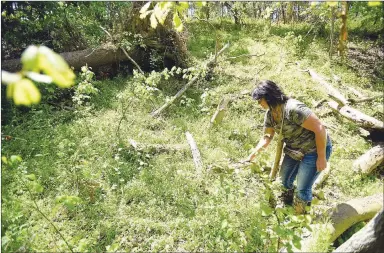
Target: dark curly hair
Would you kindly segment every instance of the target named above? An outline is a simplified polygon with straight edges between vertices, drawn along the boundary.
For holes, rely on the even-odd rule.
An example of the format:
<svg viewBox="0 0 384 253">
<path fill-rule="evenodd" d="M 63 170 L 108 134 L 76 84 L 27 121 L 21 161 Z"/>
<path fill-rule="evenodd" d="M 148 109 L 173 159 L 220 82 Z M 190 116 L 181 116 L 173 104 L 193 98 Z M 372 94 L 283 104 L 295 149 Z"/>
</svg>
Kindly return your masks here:
<svg viewBox="0 0 384 253">
<path fill-rule="evenodd" d="M 277 84 L 272 81 L 268 80 L 262 80 L 254 90 L 252 93 L 252 96 L 254 100 L 259 100 L 263 98 L 265 99 L 267 103 L 270 108 L 273 108 L 280 104 L 284 104 L 289 98 L 289 97 L 285 95 L 282 91 L 277 85 Z"/>
</svg>

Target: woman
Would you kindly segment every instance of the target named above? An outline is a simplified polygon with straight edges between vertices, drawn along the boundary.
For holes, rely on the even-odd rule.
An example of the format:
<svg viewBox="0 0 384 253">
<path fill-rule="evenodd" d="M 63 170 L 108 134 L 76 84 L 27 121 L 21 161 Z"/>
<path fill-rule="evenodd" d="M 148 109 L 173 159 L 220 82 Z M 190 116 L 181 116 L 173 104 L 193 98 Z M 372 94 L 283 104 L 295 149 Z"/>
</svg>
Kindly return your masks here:
<svg viewBox="0 0 384 253">
<path fill-rule="evenodd" d="M 262 149 L 267 147 L 276 133 L 280 133 L 281 128 L 285 146 L 284 150 L 285 156 L 280 171 L 280 175 L 284 190 L 282 197 L 284 203 L 289 205 L 293 204 L 297 213 L 305 213 L 305 207 L 310 205 L 312 198 L 312 186 L 321 171 L 325 169 L 332 150 L 332 144 L 325 128 L 315 114 L 304 104 L 294 99 L 287 97 L 275 83 L 268 80 L 260 82 L 258 86 L 252 93 L 253 99 L 257 100 L 261 107 L 267 110 L 264 119 L 264 133 L 253 152 L 248 156 L 248 161 L 252 161 Z M 297 176 L 297 192 L 294 200 L 294 189 L 293 182 Z"/>
</svg>

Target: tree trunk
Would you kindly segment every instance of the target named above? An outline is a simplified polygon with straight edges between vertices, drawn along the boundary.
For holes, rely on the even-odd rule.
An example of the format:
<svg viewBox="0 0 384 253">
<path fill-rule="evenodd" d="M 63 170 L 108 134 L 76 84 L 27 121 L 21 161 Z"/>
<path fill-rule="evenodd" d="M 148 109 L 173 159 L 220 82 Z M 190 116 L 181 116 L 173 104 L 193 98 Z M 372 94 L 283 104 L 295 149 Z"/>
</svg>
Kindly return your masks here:
<svg viewBox="0 0 384 253">
<path fill-rule="evenodd" d="M 347 37 L 347 21 L 348 5 L 347 1 L 343 1 L 342 3 L 342 7 L 341 16 L 340 14 L 342 25 L 341 23 L 340 32 L 338 49 L 339 55 L 343 58 L 344 58 L 346 53 L 345 53 Z"/>
<path fill-rule="evenodd" d="M 381 211 L 377 213 L 375 217 L 364 227 L 345 242 L 341 245 L 335 250 L 332 252 L 348 252 L 371 253 L 378 253 L 383 252 L 384 246 L 384 211 L 382 208 Z"/>
<path fill-rule="evenodd" d="M 333 252 L 349 252 L 370 253 L 379 253 L 383 251 L 384 247 L 384 211 L 382 208 L 376 215 L 366 226 L 356 233 Z"/>
<path fill-rule="evenodd" d="M 353 163 L 353 167 L 354 171 L 363 173 L 364 174 L 368 174 L 376 168 L 381 164 L 383 163 L 384 159 L 384 145 L 379 145 L 374 147 L 367 152 L 361 156 Z"/>
<path fill-rule="evenodd" d="M 286 24 L 286 17 L 284 7 L 284 3 L 281 3 L 281 11 L 283 19 L 283 23 Z"/>
<path fill-rule="evenodd" d="M 89 67 L 95 67 L 104 65 L 116 62 L 117 58 L 121 60 L 126 60 L 128 59 L 121 50 L 118 50 L 114 45 L 110 44 L 105 44 L 95 49 L 88 49 L 77 51 L 61 53 L 60 55 L 63 57 L 68 64 L 76 69 L 80 69 L 84 65 L 88 64 Z M 13 72 L 20 71 L 21 69 L 21 63 L 20 59 L 13 59 L 11 60 L 5 60 L 2 64 L 2 69 Z"/>
<path fill-rule="evenodd" d="M 330 42 L 329 57 L 332 58 L 333 52 L 333 47 L 334 33 L 334 29 L 335 13 L 335 9 L 332 5 L 331 10 L 331 25 L 330 38 Z"/>
<path fill-rule="evenodd" d="M 333 229 L 330 241 L 332 242 L 340 236 L 344 232 L 353 225 L 361 221 L 366 221 L 372 219 L 379 210 L 383 208 L 383 193 L 358 199 L 354 199 L 347 202 L 339 204 L 336 206 L 331 214 L 331 220 L 333 227 Z"/>
</svg>

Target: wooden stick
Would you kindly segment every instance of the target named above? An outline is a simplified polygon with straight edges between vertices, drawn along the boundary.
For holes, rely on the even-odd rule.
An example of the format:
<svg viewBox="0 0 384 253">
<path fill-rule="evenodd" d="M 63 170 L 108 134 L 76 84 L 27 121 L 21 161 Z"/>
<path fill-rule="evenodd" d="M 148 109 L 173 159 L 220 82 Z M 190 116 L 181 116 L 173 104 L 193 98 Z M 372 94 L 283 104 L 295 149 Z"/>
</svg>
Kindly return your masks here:
<svg viewBox="0 0 384 253">
<path fill-rule="evenodd" d="M 194 140 L 192 136 L 189 132 L 186 132 L 186 137 L 191 149 L 192 153 L 193 159 L 197 173 L 200 177 L 203 168 L 203 164 L 201 158 L 200 153 Z"/>
<path fill-rule="evenodd" d="M 277 145 L 275 158 L 274 163 L 272 169 L 270 173 L 270 179 L 273 180 L 276 178 L 276 175 L 279 169 L 281 157 L 282 156 L 282 152 L 284 144 L 283 140 L 278 140 L 278 144 Z"/>
</svg>

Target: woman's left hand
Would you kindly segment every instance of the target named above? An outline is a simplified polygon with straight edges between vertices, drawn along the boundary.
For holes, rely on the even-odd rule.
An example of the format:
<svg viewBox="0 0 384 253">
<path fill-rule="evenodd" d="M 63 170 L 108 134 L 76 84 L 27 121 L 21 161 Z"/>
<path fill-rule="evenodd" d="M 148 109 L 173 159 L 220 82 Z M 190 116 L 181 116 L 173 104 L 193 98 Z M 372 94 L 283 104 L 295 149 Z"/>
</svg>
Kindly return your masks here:
<svg viewBox="0 0 384 253">
<path fill-rule="evenodd" d="M 325 157 L 321 158 L 322 157 L 318 157 L 316 163 L 317 171 L 321 171 L 325 169 L 327 165 L 327 162 Z"/>
</svg>

